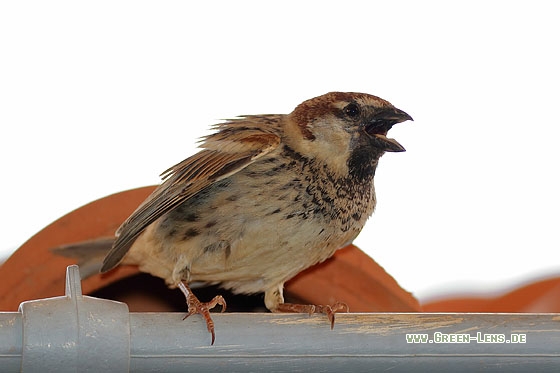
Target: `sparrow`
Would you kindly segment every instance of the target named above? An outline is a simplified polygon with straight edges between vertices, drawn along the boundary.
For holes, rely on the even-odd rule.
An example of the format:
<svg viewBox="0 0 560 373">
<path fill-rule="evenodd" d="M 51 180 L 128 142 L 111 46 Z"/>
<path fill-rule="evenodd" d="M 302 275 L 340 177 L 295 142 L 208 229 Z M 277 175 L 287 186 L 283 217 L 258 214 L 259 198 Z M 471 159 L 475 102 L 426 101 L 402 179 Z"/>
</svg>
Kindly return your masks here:
<svg viewBox="0 0 560 373">
<path fill-rule="evenodd" d="M 376 202 L 373 180 L 379 159 L 386 152 L 401 152 L 405 150 L 396 140 L 387 137 L 387 133 L 394 124 L 413 119 L 408 114 L 379 97 L 362 93 L 332 92 L 300 103 L 290 114 L 245 115 L 215 125 L 212 133 L 202 139 L 199 152 L 168 169 L 162 175 L 163 182 L 131 215 L 118 229 L 113 245 L 103 261 L 101 272 L 106 272 L 121 264 L 138 265 L 140 270 L 164 279 L 169 286 L 181 288 L 186 297 L 189 315 L 199 313 L 205 318 L 213 343 L 215 339 L 214 326 L 209 310 L 219 304 L 225 309 L 226 301 L 219 295 L 207 303 L 200 302 L 188 286 L 194 283 L 217 284 L 236 293 L 252 294 L 264 292 L 264 304 L 271 312 L 302 312 L 327 314 L 333 327 L 335 312 L 348 310 L 345 304 L 338 302 L 333 305 L 303 305 L 284 303 L 283 284 L 305 269 L 328 258 L 355 239 L 374 210 Z"/>
</svg>

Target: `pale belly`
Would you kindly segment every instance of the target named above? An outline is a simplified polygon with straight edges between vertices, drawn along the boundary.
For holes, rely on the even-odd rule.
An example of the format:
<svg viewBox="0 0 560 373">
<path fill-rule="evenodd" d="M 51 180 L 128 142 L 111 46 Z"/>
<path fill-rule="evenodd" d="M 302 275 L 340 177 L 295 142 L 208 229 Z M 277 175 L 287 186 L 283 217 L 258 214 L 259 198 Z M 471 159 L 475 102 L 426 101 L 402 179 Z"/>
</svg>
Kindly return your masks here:
<svg viewBox="0 0 560 373">
<path fill-rule="evenodd" d="M 263 171 L 256 176 L 249 170 L 213 186 L 176 210 L 164 216 L 147 228 L 138 238 L 125 258 L 125 263 L 138 264 L 141 270 L 163 278 L 171 287 L 180 281 L 216 283 L 237 293 L 254 293 L 263 291 L 282 284 L 303 270 L 330 257 L 336 250 L 351 242 L 358 234 L 373 210 L 375 203 L 373 187 L 349 199 L 340 198 L 341 192 L 337 185 L 325 184 L 326 177 L 314 183 L 302 179 L 297 172 L 290 178 L 269 173 L 265 178 Z"/>
</svg>

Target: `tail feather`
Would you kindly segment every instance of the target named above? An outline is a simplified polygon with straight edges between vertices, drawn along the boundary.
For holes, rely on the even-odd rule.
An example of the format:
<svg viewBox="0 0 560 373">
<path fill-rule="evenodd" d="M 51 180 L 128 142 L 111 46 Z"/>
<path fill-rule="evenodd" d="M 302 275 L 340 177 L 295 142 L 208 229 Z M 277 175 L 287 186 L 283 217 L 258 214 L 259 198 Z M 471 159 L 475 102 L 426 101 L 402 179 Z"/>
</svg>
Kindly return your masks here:
<svg viewBox="0 0 560 373">
<path fill-rule="evenodd" d="M 56 255 L 63 256 L 69 258 L 75 259 L 80 268 L 80 272 L 82 280 L 99 273 L 104 259 L 105 257 L 112 247 L 115 237 L 102 237 L 96 239 L 69 244 L 50 249 Z"/>
</svg>

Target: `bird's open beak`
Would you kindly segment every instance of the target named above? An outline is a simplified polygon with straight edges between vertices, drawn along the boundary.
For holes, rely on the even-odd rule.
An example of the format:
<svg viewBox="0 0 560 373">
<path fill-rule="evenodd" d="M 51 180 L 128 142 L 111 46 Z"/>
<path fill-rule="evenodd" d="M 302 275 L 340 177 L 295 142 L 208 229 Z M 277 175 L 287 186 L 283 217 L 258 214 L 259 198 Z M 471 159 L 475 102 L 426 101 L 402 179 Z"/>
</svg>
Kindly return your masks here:
<svg viewBox="0 0 560 373">
<path fill-rule="evenodd" d="M 394 139 L 386 137 L 387 133 L 392 127 L 395 124 L 409 120 L 413 120 L 412 117 L 402 110 L 395 108 L 389 108 L 375 114 L 374 119 L 365 125 L 365 131 L 374 139 L 377 144 L 377 146 L 388 152 L 400 152 L 405 151 L 405 148 Z"/>
</svg>

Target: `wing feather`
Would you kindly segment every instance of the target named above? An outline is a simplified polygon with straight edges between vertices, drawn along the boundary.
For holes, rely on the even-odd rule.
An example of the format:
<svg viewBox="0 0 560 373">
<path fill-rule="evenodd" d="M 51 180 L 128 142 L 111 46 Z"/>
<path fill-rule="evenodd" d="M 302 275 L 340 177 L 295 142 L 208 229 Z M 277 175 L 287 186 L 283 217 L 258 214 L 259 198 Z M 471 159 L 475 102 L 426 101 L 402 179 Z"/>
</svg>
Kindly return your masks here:
<svg viewBox="0 0 560 373">
<path fill-rule="evenodd" d="M 276 149 L 280 143 L 280 127 L 281 115 L 270 115 L 266 116 L 247 116 L 216 125 L 218 131 L 206 137 L 202 146 L 202 150 L 172 167 L 162 173 L 163 182 L 135 211 L 117 230 L 117 237 L 112 248 L 104 260 L 101 272 L 105 272 L 115 267 L 122 259 L 139 235 L 151 224 L 165 214 L 173 210 L 205 188 L 238 172 L 260 158 Z M 262 118 L 268 119 L 264 126 Z"/>
</svg>

